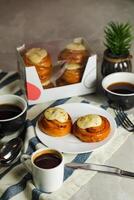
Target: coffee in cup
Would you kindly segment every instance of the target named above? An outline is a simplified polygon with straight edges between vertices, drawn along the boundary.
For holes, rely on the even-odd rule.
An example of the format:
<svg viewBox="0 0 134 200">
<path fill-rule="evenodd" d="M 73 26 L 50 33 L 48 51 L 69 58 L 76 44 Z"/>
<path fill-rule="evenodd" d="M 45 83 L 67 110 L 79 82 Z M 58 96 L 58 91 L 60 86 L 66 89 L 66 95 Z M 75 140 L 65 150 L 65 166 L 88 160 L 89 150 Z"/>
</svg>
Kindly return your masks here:
<svg viewBox="0 0 134 200">
<path fill-rule="evenodd" d="M 128 72 L 118 72 L 107 75 L 102 81 L 102 88 L 103 88 L 106 95 L 108 99 L 108 101 L 111 107 L 116 108 L 117 108 L 120 106 L 125 110 L 129 109 L 134 107 L 134 73 Z"/>
<path fill-rule="evenodd" d="M 8 95 L 1 95 L 0 98 L 0 136 L 3 137 L 3 136 L 11 134 L 17 132 L 22 132 L 25 126 L 26 113 L 27 109 L 27 102 L 22 98 L 16 95 L 6 94 Z"/>
<path fill-rule="evenodd" d="M 22 155 L 21 160 L 27 170 L 32 174 L 34 183 L 35 185 L 40 191 L 50 193 L 48 192 L 53 192 L 60 188 L 63 182 L 64 174 L 64 165 L 63 156 L 59 151 L 52 149 L 42 149 L 35 151 L 31 156 L 24 154 Z M 26 160 L 30 159 L 30 168 Z"/>
<path fill-rule="evenodd" d="M 34 163 L 37 167 L 45 169 L 49 169 L 53 168 L 57 166 L 61 163 L 62 160 L 60 156 L 59 155 L 54 153 L 48 152 L 46 153 L 45 151 L 45 153 L 38 156 L 34 159 Z"/>
</svg>

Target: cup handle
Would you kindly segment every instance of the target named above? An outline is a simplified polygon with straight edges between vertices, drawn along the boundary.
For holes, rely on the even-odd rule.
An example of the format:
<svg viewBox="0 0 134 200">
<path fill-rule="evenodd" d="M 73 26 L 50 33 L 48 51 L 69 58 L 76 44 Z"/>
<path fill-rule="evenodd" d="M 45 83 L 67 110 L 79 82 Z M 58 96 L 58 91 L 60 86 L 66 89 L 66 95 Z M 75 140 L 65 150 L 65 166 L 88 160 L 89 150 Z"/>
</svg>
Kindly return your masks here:
<svg viewBox="0 0 134 200">
<path fill-rule="evenodd" d="M 20 159 L 26 170 L 31 174 L 32 174 L 32 170 L 30 166 L 26 163 L 26 161 L 31 159 L 31 156 L 27 155 L 28 154 L 23 154 Z"/>
</svg>

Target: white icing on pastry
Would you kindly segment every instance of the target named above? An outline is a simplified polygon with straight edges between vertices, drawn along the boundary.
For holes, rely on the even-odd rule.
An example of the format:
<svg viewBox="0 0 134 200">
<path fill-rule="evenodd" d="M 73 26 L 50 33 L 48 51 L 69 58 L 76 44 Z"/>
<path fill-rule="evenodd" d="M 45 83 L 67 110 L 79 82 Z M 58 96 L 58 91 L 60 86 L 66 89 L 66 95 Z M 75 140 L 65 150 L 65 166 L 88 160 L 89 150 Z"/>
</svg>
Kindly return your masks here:
<svg viewBox="0 0 134 200">
<path fill-rule="evenodd" d="M 86 115 L 79 118 L 77 122 L 77 126 L 80 128 L 85 129 L 87 128 L 100 126 L 102 122 L 102 118 L 98 115 L 94 114 L 88 114 L 90 115 Z"/>
<path fill-rule="evenodd" d="M 37 48 L 33 48 L 29 50 L 26 52 L 26 55 L 30 61 L 34 64 L 36 64 L 40 63 L 43 58 L 47 56 L 47 51 L 45 49 Z"/>
<path fill-rule="evenodd" d="M 64 65 L 66 69 L 71 70 L 82 68 L 83 66 L 79 64 L 71 63 L 67 63 Z"/>
<path fill-rule="evenodd" d="M 71 43 L 66 46 L 67 49 L 72 50 L 81 50 L 79 51 L 83 50 L 86 50 L 86 48 L 84 44 L 83 43 L 83 39 L 81 38 L 75 38 L 72 43 Z"/>
<path fill-rule="evenodd" d="M 56 120 L 62 123 L 66 122 L 68 119 L 68 113 L 66 113 L 64 109 L 56 107 L 50 107 L 52 108 L 48 108 L 44 113 L 44 114 L 46 118 L 46 119 L 51 120 Z"/>
</svg>

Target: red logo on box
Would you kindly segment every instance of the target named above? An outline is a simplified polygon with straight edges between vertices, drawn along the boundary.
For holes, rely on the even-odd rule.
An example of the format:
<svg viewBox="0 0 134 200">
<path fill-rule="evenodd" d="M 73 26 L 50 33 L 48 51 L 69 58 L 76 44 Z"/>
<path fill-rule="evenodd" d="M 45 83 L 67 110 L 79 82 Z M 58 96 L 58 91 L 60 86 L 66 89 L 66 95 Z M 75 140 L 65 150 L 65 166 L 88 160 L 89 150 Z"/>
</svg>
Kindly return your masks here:
<svg viewBox="0 0 134 200">
<path fill-rule="evenodd" d="M 41 93 L 40 89 L 35 85 L 28 82 L 26 83 L 27 91 L 27 96 L 28 100 L 36 100 L 40 97 Z"/>
</svg>

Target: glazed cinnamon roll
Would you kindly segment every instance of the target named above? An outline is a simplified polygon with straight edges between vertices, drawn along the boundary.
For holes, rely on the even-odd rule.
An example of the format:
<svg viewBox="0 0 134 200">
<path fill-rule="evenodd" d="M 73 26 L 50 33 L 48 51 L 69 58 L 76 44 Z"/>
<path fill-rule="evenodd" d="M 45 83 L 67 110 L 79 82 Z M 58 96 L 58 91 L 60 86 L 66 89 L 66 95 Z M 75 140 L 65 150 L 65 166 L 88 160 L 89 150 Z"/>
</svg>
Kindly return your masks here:
<svg viewBox="0 0 134 200">
<path fill-rule="evenodd" d="M 108 120 L 103 116 L 101 116 L 93 114 L 89 114 L 81 117 L 77 119 L 73 125 L 72 132 L 72 133 L 82 141 L 85 142 L 98 142 L 103 140 L 109 135 L 110 131 L 110 124 Z"/>
<path fill-rule="evenodd" d="M 63 80 L 68 84 L 72 84 L 80 82 L 83 74 L 84 68 L 85 67 L 79 64 L 70 63 L 70 65 L 68 62 L 66 65 L 65 63 L 66 69 L 64 73 L 61 78 Z"/>
<path fill-rule="evenodd" d="M 72 122 L 71 118 L 67 112 L 63 109 L 58 107 L 52 107 L 47 109 L 46 109 L 44 113 L 42 115 L 38 123 L 39 125 L 40 130 L 48 135 L 56 137 L 64 136 L 70 133 L 71 133 Z"/>
<path fill-rule="evenodd" d="M 30 66 L 35 66 L 36 69 L 42 84 L 51 77 L 52 71 L 52 64 L 51 59 L 49 54 L 45 49 L 39 48 L 30 48 L 32 49 L 28 49 L 25 53 L 23 57 L 25 63 L 27 67 Z"/>
<path fill-rule="evenodd" d="M 52 88 L 55 87 L 53 83 L 49 80 L 47 80 L 43 83 L 42 84 L 43 88 L 46 89 Z"/>
<path fill-rule="evenodd" d="M 84 65 L 86 63 L 89 56 L 89 52 L 84 44 L 83 39 L 81 38 L 75 38 L 72 43 L 68 44 L 65 48 L 65 49 L 61 51 L 58 57 L 58 60 L 64 60 L 69 63 L 73 63 L 80 64 Z"/>
</svg>

